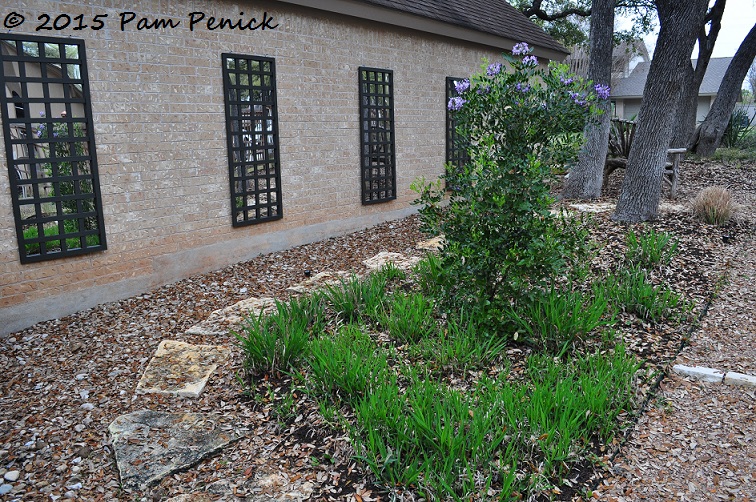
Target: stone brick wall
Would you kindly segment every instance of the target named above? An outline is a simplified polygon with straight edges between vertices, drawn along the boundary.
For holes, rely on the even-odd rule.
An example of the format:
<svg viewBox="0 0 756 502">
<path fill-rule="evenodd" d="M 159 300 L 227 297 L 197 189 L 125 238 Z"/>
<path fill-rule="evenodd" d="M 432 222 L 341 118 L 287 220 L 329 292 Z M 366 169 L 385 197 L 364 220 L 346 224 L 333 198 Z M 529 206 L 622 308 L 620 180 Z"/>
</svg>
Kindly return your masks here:
<svg viewBox="0 0 756 502">
<path fill-rule="evenodd" d="M 109 0 L 75 2 L 42 1 L 23 3 L 15 10 L 26 17 L 26 22 L 11 32 L 33 35 L 41 13 L 91 16 L 108 13 L 103 30 L 64 30 L 41 34 L 85 39 L 102 201 L 108 249 L 100 253 L 23 265 L 19 263 L 7 168 L 0 173 L 0 335 L 55 317 L 103 302 L 130 296 L 190 275 L 214 269 L 264 253 L 342 233 L 412 213 L 410 184 L 418 175 L 433 178 L 442 172 L 445 152 L 445 77 L 465 76 L 479 69 L 482 57 L 497 58 L 498 50 L 276 2 L 137 1 L 122 9 Z M 275 57 L 284 219 L 236 229 L 231 224 L 221 58 L 223 52 Z M 397 200 L 363 207 L 360 201 L 358 75 L 360 65 L 394 71 Z M 202 10 L 209 16 L 236 18 L 240 11 L 260 19 L 265 11 L 279 25 L 275 30 L 253 31 L 210 30 L 198 24 L 192 32 L 187 25 L 188 13 Z M 136 30 L 140 17 L 181 19 L 180 27 Z M 120 31 L 119 11 L 135 11 L 137 18 Z M 0 149 L 5 165 L 5 144 Z"/>
</svg>

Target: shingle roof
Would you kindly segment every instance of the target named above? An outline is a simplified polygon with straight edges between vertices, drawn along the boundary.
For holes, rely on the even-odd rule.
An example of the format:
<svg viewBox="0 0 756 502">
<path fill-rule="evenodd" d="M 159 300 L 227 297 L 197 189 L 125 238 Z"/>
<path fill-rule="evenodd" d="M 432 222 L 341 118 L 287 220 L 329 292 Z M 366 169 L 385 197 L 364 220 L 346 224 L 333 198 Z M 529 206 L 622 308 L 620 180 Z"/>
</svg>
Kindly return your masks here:
<svg viewBox="0 0 756 502">
<path fill-rule="evenodd" d="M 523 41 L 534 47 L 536 55 L 550 59 L 563 59 L 570 52 L 548 35 L 538 26 L 504 0 L 280 0 L 282 2 L 359 18 L 375 22 L 392 24 L 396 26 L 432 33 L 436 35 L 478 43 L 510 51 L 516 43 Z"/>
<path fill-rule="evenodd" d="M 640 62 L 627 78 L 620 79 L 611 92 L 611 97 L 642 97 L 651 62 Z M 711 58 L 699 90 L 699 95 L 717 95 L 722 80 L 732 58 Z M 697 60 L 692 60 L 692 64 L 695 66 Z"/>
<path fill-rule="evenodd" d="M 566 49 L 520 12 L 504 0 L 359 0 L 363 2 L 409 13 L 450 24 L 507 38 L 554 50 L 566 54 L 570 53 Z"/>
</svg>

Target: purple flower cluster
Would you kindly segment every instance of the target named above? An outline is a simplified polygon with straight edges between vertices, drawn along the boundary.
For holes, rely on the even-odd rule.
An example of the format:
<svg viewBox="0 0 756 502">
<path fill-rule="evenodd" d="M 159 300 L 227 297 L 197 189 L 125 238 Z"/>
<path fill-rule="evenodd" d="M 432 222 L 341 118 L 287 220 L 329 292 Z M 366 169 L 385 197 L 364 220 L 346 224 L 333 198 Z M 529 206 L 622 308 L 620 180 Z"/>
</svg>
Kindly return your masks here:
<svg viewBox="0 0 756 502">
<path fill-rule="evenodd" d="M 531 88 L 531 86 L 527 84 L 518 83 L 515 85 L 515 89 L 523 93 L 527 93 Z"/>
<path fill-rule="evenodd" d="M 574 82 L 574 78 L 570 77 L 569 78 L 561 77 L 560 78 L 561 83 L 565 85 L 569 85 L 573 83 Z"/>
<path fill-rule="evenodd" d="M 601 99 L 608 99 L 610 95 L 610 87 L 606 85 L 600 84 L 596 84 L 594 87 L 598 97 Z"/>
<path fill-rule="evenodd" d="M 500 73 L 502 67 L 501 63 L 493 63 L 488 66 L 487 73 L 486 71 L 487 76 L 492 77 Z"/>
<path fill-rule="evenodd" d="M 529 48 L 528 44 L 524 42 L 520 42 L 520 43 L 514 45 L 512 52 L 513 55 L 520 55 L 529 53 L 531 49 Z"/>
<path fill-rule="evenodd" d="M 450 111 L 456 111 L 460 110 L 467 101 L 464 99 L 460 97 L 452 97 L 449 101 L 447 107 Z"/>
<path fill-rule="evenodd" d="M 587 102 L 584 95 L 580 93 L 572 91 L 569 91 L 569 95 L 571 99 L 572 99 L 574 103 L 580 106 L 584 106 L 588 103 Z"/>
<path fill-rule="evenodd" d="M 537 66 L 538 64 L 538 60 L 535 56 L 529 55 L 530 56 L 525 56 L 522 61 L 524 65 L 529 66 Z"/>
<path fill-rule="evenodd" d="M 455 89 L 458 94 L 461 94 L 466 91 L 470 88 L 470 83 L 469 79 L 464 79 L 464 80 L 456 82 L 455 85 Z"/>
</svg>

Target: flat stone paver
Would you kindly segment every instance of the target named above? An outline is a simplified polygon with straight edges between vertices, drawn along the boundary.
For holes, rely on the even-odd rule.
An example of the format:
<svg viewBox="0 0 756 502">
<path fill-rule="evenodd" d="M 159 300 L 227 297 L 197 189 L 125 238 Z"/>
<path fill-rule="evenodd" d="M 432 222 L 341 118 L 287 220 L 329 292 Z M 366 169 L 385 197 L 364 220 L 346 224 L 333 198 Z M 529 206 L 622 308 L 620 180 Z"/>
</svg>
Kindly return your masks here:
<svg viewBox="0 0 756 502">
<path fill-rule="evenodd" d="M 301 294 L 309 293 L 315 290 L 322 289 L 329 285 L 335 285 L 339 284 L 343 281 L 347 281 L 355 275 L 349 272 L 341 271 L 332 272 L 324 271 L 326 272 L 321 272 L 308 279 L 288 288 L 287 291 L 292 293 Z"/>
<path fill-rule="evenodd" d="M 177 341 L 165 340 L 160 343 L 154 356 L 149 363 L 136 388 L 136 394 L 142 394 L 155 393 L 191 397 L 199 397 L 208 380 L 219 364 L 227 360 L 230 354 L 230 349 L 221 346 L 201 345 L 195 345 Z"/>
<path fill-rule="evenodd" d="M 383 251 L 372 257 L 363 261 L 362 263 L 371 270 L 377 270 L 389 263 L 393 263 L 398 268 L 406 271 L 410 269 L 421 260 L 419 257 L 407 257 L 399 253 Z"/>
<path fill-rule="evenodd" d="M 237 331 L 242 328 L 244 321 L 247 317 L 256 317 L 262 312 L 271 312 L 275 307 L 275 299 L 267 297 L 258 298 L 252 297 L 240 301 L 228 307 L 214 311 L 210 315 L 206 320 L 189 328 L 185 333 L 195 335 L 228 335 L 230 331 Z"/>
<path fill-rule="evenodd" d="M 170 413 L 147 410 L 142 410 L 117 417 L 108 427 L 122 485 L 127 490 L 137 489 L 142 490 L 157 483 L 166 476 L 184 470 L 221 449 L 242 436 L 236 424 L 230 423 L 222 415 L 191 413 Z"/>
<path fill-rule="evenodd" d="M 416 249 L 420 250 L 433 251 L 438 251 L 443 248 L 444 242 L 444 237 L 445 236 L 442 235 L 426 240 L 420 242 L 416 245 Z"/>
</svg>

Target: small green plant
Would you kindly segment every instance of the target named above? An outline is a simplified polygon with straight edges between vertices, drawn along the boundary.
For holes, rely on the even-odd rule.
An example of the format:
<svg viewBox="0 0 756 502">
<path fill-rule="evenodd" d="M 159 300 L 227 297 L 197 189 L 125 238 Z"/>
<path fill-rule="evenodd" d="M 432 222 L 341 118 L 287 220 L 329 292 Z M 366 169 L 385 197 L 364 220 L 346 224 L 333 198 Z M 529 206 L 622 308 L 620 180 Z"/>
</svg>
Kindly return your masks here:
<svg viewBox="0 0 756 502">
<path fill-rule="evenodd" d="M 360 318 L 378 320 L 382 311 L 386 296 L 387 274 L 374 273 L 363 279 L 354 276 L 347 280 L 342 280 L 339 285 L 328 285 L 324 294 L 326 298 L 341 319 L 347 323 L 357 322 Z"/>
<path fill-rule="evenodd" d="M 415 275 L 422 293 L 432 297 L 438 298 L 442 296 L 444 288 L 445 272 L 442 260 L 437 254 L 428 254 L 424 259 L 417 263 L 413 269 Z"/>
<path fill-rule="evenodd" d="M 615 319 L 605 317 L 608 307 L 607 300 L 601 288 L 594 288 L 591 296 L 587 296 L 580 292 L 551 286 L 549 289 L 519 307 L 509 307 L 506 312 L 512 320 L 518 332 L 534 345 L 554 354 L 561 356 L 578 340 L 600 327 L 612 324 Z"/>
<path fill-rule="evenodd" d="M 707 223 L 715 225 L 725 225 L 732 217 L 739 206 L 734 202 L 728 189 L 721 186 L 712 186 L 704 189 L 696 196 L 692 203 L 694 214 Z"/>
<path fill-rule="evenodd" d="M 668 266 L 673 258 L 679 253 L 678 247 L 679 243 L 672 235 L 666 232 L 656 232 L 653 228 L 649 228 L 638 236 L 632 229 L 627 232 L 626 239 L 627 250 L 625 256 L 627 261 L 631 264 L 636 264 L 651 269 L 660 266 Z"/>
<path fill-rule="evenodd" d="M 406 293 L 400 292 L 393 295 L 391 301 L 388 306 L 389 312 L 383 315 L 382 324 L 394 338 L 403 342 L 416 342 L 425 337 L 437 333 L 438 327 L 434 315 L 434 303 L 425 296 L 419 293 Z"/>
<path fill-rule="evenodd" d="M 606 295 L 611 303 L 648 321 L 658 322 L 664 319 L 670 319 L 680 318 L 690 310 L 690 305 L 677 293 L 665 286 L 655 286 L 648 279 L 648 272 L 640 266 L 633 266 L 628 268 L 622 268 L 608 278 L 604 285 Z"/>
<path fill-rule="evenodd" d="M 268 315 L 262 312 L 258 315 L 247 318 L 244 322 L 241 333 L 233 333 L 240 343 L 245 356 L 244 366 L 248 372 L 256 374 L 265 372 L 272 373 L 278 373 L 287 371 L 307 353 L 309 346 L 309 333 L 310 319 L 299 306 L 276 301 L 276 311 Z"/>
<path fill-rule="evenodd" d="M 592 355 L 581 356 L 566 363 L 545 355 L 532 356 L 528 361 L 527 368 L 533 385 L 523 411 L 530 436 L 536 438 L 541 452 L 545 470 L 553 475 L 564 475 L 565 462 L 576 460 L 576 452 L 581 450 L 584 442 L 593 435 L 598 434 L 604 440 L 610 440 L 618 430 L 617 416 L 632 409 L 633 395 L 632 382 L 639 365 L 620 344 L 612 354 L 600 352 Z"/>
</svg>

